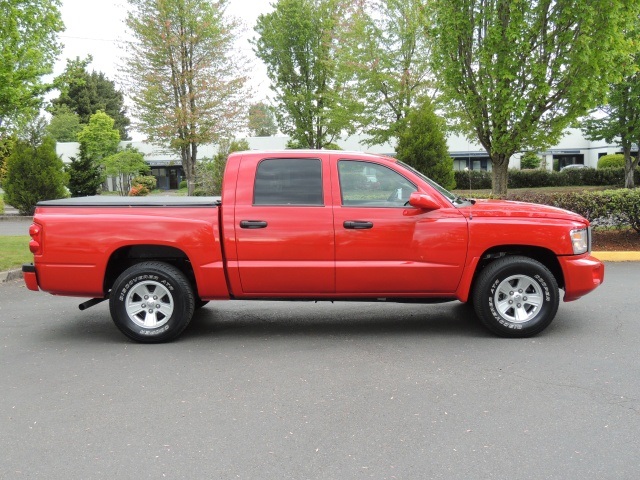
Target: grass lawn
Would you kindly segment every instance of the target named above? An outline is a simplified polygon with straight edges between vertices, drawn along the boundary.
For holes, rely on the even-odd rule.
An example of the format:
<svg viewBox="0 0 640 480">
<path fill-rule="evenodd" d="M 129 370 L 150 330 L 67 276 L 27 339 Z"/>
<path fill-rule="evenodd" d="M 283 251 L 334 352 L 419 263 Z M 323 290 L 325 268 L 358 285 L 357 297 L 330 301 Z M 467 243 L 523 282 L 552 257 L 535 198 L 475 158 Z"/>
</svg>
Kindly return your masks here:
<svg viewBox="0 0 640 480">
<path fill-rule="evenodd" d="M 28 244 L 29 246 L 30 236 L 0 236 L 0 271 L 4 271 L 19 267 L 24 263 L 29 263 L 33 261 L 33 256 L 29 250 Z"/>
</svg>

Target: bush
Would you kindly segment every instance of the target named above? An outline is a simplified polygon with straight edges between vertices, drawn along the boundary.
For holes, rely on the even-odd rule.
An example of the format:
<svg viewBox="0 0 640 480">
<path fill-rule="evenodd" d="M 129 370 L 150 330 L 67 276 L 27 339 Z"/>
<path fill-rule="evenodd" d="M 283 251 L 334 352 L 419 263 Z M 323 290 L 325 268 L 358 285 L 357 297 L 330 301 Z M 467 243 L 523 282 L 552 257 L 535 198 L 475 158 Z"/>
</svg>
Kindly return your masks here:
<svg viewBox="0 0 640 480">
<path fill-rule="evenodd" d="M 144 186 L 148 192 L 149 192 L 156 188 L 157 182 L 156 176 L 148 175 L 140 175 L 133 178 L 131 182 L 132 187 L 137 186 Z"/>
<path fill-rule="evenodd" d="M 103 180 L 103 176 L 100 170 L 94 162 L 83 154 L 83 148 L 81 147 L 79 160 L 72 156 L 70 164 L 65 165 L 65 170 L 69 176 L 68 187 L 72 197 L 80 197 L 96 195 L 102 184 Z"/>
<path fill-rule="evenodd" d="M 0 195 L 0 214 L 4 214 L 4 203 L 2 195 Z"/>
<path fill-rule="evenodd" d="M 67 197 L 68 193 L 65 187 L 67 176 L 64 171 L 62 160 L 58 157 L 55 151 L 55 141 L 50 138 L 45 138 L 40 145 L 34 146 L 29 142 L 17 141 L 11 154 L 6 160 L 6 177 L 3 182 L 3 187 L 5 191 L 5 201 L 19 210 L 21 215 L 33 215 L 36 205 L 40 201 Z"/>
<path fill-rule="evenodd" d="M 186 180 L 182 180 L 179 184 L 179 189 L 187 189 L 188 187 L 187 181 Z"/>
<path fill-rule="evenodd" d="M 149 190 L 143 185 L 139 184 L 137 185 L 133 185 L 129 191 L 128 196 L 145 196 L 149 194 Z"/>
<path fill-rule="evenodd" d="M 523 154 L 520 160 L 520 165 L 521 169 L 536 169 L 540 167 L 541 162 L 541 158 L 533 152 L 530 151 Z"/>
<path fill-rule="evenodd" d="M 599 158 L 597 166 L 598 166 L 598 169 L 609 168 L 624 168 L 625 164 L 624 155 L 620 154 L 608 154 L 610 155 L 605 155 Z"/>
<path fill-rule="evenodd" d="M 509 193 L 506 199 L 549 205 L 578 213 L 591 221 L 603 218 L 613 222 L 619 226 L 629 225 L 640 234 L 640 189 L 619 189 L 594 192 L 548 193 L 540 192 L 531 192 Z"/>
<path fill-rule="evenodd" d="M 457 189 L 463 190 L 470 189 L 468 190 L 492 189 L 492 181 L 491 172 L 475 170 L 471 170 L 467 171 L 455 171 L 454 176 Z"/>
<path fill-rule="evenodd" d="M 570 169 L 560 172 L 541 170 L 517 170 L 513 169 L 509 171 L 508 188 L 531 188 L 573 186 L 624 186 L 624 168 L 610 168 L 598 169 L 586 168 L 584 169 Z M 459 189 L 491 189 L 491 172 L 481 171 L 455 171 L 455 179 Z M 636 169 L 635 174 L 636 185 L 640 180 L 640 169 Z"/>
<path fill-rule="evenodd" d="M 449 155 L 444 130 L 445 125 L 443 119 L 437 116 L 434 107 L 428 99 L 422 106 L 412 111 L 407 117 L 407 127 L 399 137 L 396 150 L 397 158 L 426 175 L 445 188 L 455 188 L 456 184 L 453 168 L 453 160 Z"/>
</svg>

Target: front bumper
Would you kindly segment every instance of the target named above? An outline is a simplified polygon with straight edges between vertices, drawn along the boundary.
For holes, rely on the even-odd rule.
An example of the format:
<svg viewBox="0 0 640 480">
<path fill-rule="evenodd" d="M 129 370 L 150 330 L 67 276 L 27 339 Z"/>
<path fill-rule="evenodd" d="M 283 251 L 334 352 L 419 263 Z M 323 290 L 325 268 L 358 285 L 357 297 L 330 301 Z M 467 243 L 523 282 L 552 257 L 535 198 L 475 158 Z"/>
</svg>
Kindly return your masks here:
<svg viewBox="0 0 640 480">
<path fill-rule="evenodd" d="M 559 257 L 560 262 L 564 277 L 565 289 L 564 302 L 576 300 L 593 290 L 603 283 L 604 277 L 604 264 L 596 258 L 588 254 L 583 255 Z"/>
<path fill-rule="evenodd" d="M 39 291 L 39 287 L 35 265 L 31 264 L 23 264 L 22 269 L 24 281 L 28 289 L 34 291 Z"/>
</svg>

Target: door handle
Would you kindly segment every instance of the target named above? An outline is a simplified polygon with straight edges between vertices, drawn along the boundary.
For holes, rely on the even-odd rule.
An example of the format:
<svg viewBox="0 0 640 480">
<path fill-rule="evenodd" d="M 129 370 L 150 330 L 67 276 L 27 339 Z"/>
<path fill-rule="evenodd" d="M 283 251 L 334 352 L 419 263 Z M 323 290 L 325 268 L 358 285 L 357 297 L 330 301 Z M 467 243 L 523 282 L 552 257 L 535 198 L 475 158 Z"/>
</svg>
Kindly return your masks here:
<svg viewBox="0 0 640 480">
<path fill-rule="evenodd" d="M 252 220 L 242 220 L 240 223 L 240 227 L 244 229 L 255 229 L 266 228 L 268 224 L 266 221 Z"/>
<path fill-rule="evenodd" d="M 344 221 L 343 225 L 345 229 L 369 229 L 373 228 L 373 223 L 374 222 L 353 220 L 354 221 Z"/>
</svg>

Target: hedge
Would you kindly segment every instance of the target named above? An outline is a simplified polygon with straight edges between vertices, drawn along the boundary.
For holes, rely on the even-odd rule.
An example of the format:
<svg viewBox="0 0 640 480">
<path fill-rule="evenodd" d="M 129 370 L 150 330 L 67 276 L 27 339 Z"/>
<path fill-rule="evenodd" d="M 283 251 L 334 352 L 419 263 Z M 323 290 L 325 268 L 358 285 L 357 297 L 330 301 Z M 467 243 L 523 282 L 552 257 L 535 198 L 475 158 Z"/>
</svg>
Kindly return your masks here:
<svg viewBox="0 0 640 480">
<path fill-rule="evenodd" d="M 507 198 L 509 200 L 528 202 L 548 205 L 576 212 L 591 221 L 598 220 L 606 225 L 625 226 L 630 226 L 640 234 L 640 188 L 634 189 L 623 189 L 589 192 L 552 193 L 538 192 L 516 192 L 508 193 Z"/>
<path fill-rule="evenodd" d="M 572 186 L 624 186 L 624 168 L 610 168 L 600 169 L 587 168 L 583 169 L 570 169 L 560 172 L 541 170 L 509 170 L 508 188 L 530 188 Z M 483 171 L 455 171 L 456 188 L 462 190 L 469 189 L 473 190 L 484 189 L 491 189 L 491 172 Z M 635 170 L 635 183 L 640 185 L 640 167 Z"/>
</svg>

